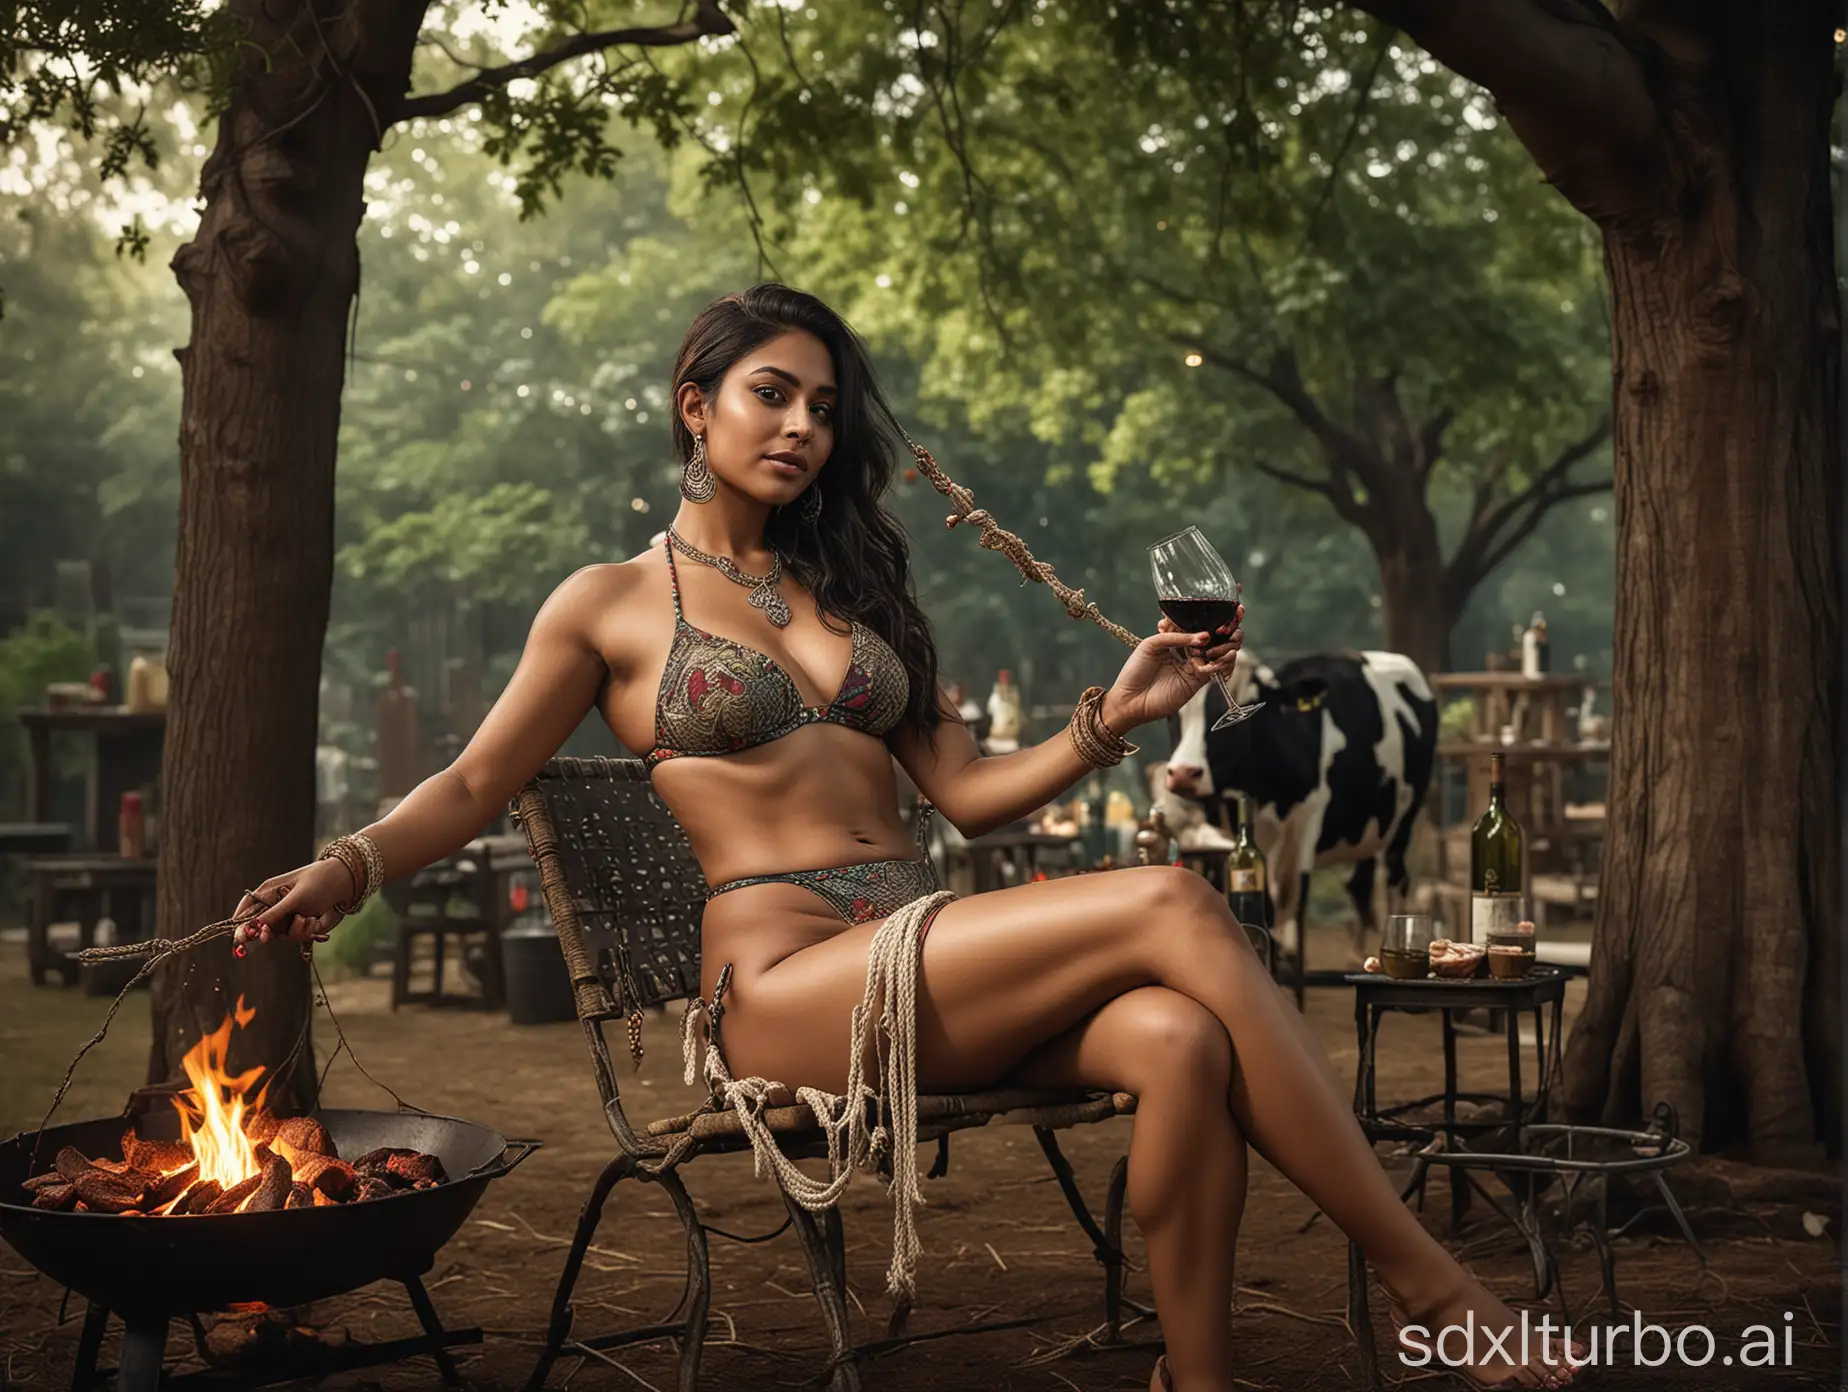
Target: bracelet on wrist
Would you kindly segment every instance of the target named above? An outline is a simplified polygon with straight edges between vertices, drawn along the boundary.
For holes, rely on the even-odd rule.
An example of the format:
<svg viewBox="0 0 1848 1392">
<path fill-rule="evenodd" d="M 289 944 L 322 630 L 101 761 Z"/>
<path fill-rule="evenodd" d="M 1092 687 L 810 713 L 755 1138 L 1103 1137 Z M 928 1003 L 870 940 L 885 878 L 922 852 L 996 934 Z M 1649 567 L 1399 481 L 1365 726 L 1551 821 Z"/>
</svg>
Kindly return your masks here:
<svg viewBox="0 0 1848 1392">
<path fill-rule="evenodd" d="M 1102 687 L 1093 686 L 1087 689 L 1077 704 L 1068 727 L 1075 749 L 1086 764 L 1093 768 L 1104 768 L 1116 765 L 1129 755 L 1139 753 L 1140 749 L 1110 728 L 1102 719 L 1101 709 L 1104 692 Z"/>
<path fill-rule="evenodd" d="M 374 840 L 362 832 L 338 837 L 323 850 L 318 859 L 337 859 L 347 871 L 354 887 L 354 895 L 346 904 L 334 906 L 343 914 L 348 915 L 356 912 L 376 894 L 383 882 L 384 863 L 382 853 Z"/>
<path fill-rule="evenodd" d="M 357 848 L 348 843 L 341 846 L 336 854 L 336 858 L 348 872 L 352 886 L 352 896 L 356 899 L 364 894 L 367 876 L 364 860 Z"/>
</svg>

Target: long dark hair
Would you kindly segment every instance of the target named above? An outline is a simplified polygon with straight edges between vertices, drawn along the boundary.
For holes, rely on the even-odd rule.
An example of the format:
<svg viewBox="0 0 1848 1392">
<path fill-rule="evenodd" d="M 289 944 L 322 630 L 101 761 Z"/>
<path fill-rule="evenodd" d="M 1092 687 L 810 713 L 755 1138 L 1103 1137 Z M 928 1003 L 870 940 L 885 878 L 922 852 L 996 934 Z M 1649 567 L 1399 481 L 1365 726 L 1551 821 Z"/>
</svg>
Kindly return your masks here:
<svg viewBox="0 0 1848 1392">
<path fill-rule="evenodd" d="M 910 681 L 906 721 L 927 734 L 940 723 L 937 653 L 930 625 L 915 597 L 905 530 L 882 503 L 902 449 L 902 433 L 879 385 L 866 347 L 841 317 L 816 297 L 773 282 L 714 300 L 697 316 L 685 334 L 674 365 L 672 431 L 675 452 L 683 463 L 691 456 L 694 440 L 678 409 L 679 392 L 689 382 L 711 400 L 729 369 L 742 357 L 787 331 L 806 331 L 829 350 L 837 386 L 832 454 L 798 504 L 773 510 L 765 536 L 796 580 L 813 594 L 822 613 L 862 622 L 881 636 L 903 662 Z M 819 523 L 806 523 L 801 513 L 815 491 L 822 495 Z"/>
</svg>

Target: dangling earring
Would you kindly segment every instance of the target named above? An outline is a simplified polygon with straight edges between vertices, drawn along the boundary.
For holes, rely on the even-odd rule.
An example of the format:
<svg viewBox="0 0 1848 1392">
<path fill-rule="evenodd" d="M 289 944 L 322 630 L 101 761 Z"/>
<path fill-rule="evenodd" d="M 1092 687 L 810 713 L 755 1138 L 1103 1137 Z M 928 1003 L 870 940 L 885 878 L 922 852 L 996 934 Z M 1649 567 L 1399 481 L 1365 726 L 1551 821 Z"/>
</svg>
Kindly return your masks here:
<svg viewBox="0 0 1848 1392">
<path fill-rule="evenodd" d="M 804 497 L 802 505 L 802 518 L 810 524 L 817 524 L 821 514 L 823 501 L 818 482 L 810 486 Z"/>
<path fill-rule="evenodd" d="M 684 498 L 692 502 L 707 502 L 715 496 L 716 484 L 707 462 L 703 437 L 695 435 L 692 453 L 683 466 L 680 490 Z"/>
</svg>

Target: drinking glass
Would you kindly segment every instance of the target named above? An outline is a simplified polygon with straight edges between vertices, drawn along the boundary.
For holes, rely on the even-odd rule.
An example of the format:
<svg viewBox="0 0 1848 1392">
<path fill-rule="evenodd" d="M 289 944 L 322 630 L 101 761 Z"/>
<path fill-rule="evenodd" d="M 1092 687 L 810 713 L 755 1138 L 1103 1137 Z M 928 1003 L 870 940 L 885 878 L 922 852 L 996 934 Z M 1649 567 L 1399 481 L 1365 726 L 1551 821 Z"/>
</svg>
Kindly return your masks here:
<svg viewBox="0 0 1848 1392">
<path fill-rule="evenodd" d="M 1227 564 L 1197 527 L 1191 526 L 1148 547 L 1150 563 L 1160 609 L 1177 627 L 1186 632 L 1208 632 L 1217 640 L 1220 628 L 1235 624 L 1240 593 Z M 1231 674 L 1214 675 L 1228 709 L 1211 728 L 1217 730 L 1249 718 L 1263 707 L 1263 701 L 1242 707 L 1235 698 Z M 1186 657 L 1177 653 L 1176 660 L 1185 663 Z"/>
<path fill-rule="evenodd" d="M 1381 951 L 1382 965 L 1387 975 L 1395 979 L 1423 979 L 1429 972 L 1429 947 L 1434 937 L 1433 918 L 1427 914 L 1400 914 L 1388 916 L 1382 938 Z"/>
<path fill-rule="evenodd" d="M 1505 926 L 1488 931 L 1484 943 L 1491 975 L 1501 979 L 1518 979 L 1527 975 L 1536 963 L 1537 932 L 1530 926 Z M 1524 917 L 1520 922 L 1524 925 L 1531 923 L 1530 919 Z"/>
</svg>

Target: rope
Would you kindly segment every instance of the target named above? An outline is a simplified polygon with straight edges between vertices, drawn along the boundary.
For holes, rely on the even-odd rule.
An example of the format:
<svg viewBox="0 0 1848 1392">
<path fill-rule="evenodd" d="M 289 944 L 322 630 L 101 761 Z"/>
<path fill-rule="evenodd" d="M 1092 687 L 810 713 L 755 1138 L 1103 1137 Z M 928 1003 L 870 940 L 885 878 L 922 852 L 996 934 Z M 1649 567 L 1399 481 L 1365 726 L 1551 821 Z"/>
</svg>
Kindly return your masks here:
<svg viewBox="0 0 1848 1392">
<path fill-rule="evenodd" d="M 775 1093 L 791 1091 L 762 1077 L 731 1078 L 710 1026 L 703 1073 L 717 1100 L 737 1113 L 751 1143 L 759 1179 L 769 1170 L 787 1194 L 811 1213 L 834 1207 L 856 1170 L 889 1159 L 894 1217 L 893 1257 L 887 1273 L 888 1293 L 907 1307 L 915 1297 L 917 1260 L 922 1250 L 914 1221 L 914 1206 L 923 1202 L 916 1157 L 918 1117 L 916 1005 L 923 934 L 935 913 L 957 896 L 940 890 L 900 907 L 884 920 L 870 944 L 864 997 L 852 1012 L 847 1087 L 840 1096 L 809 1087 L 793 1089 L 795 1097 L 812 1111 L 827 1143 L 828 1179 L 819 1181 L 801 1170 L 782 1152 L 762 1115 Z M 697 997 L 689 1002 L 683 1021 L 684 1078 L 690 1086 L 698 1074 L 698 1017 L 713 1018 L 713 1009 Z M 867 1081 L 867 1058 L 876 1049 L 883 1083 L 883 1098 Z"/>
<path fill-rule="evenodd" d="M 316 1085 L 317 1107 L 333 1065 L 343 1051 L 364 1078 L 392 1098 L 400 1112 L 412 1112 L 421 1115 L 430 1115 L 427 1110 L 405 1100 L 389 1086 L 372 1075 L 359 1060 L 346 1037 L 329 998 L 316 961 L 311 954 L 308 958 L 316 989 L 314 1004 L 325 1010 L 335 1032 L 337 1044 L 326 1060 Z M 302 1033 L 297 1042 L 298 1051 L 301 1041 L 306 1037 L 309 1021 L 305 1019 Z M 312 1010 L 308 1018 L 312 1021 Z"/>
<path fill-rule="evenodd" d="M 33 1159 L 50 1121 L 67 1094 L 81 1060 L 102 1041 L 127 995 L 167 959 L 197 948 L 220 937 L 231 935 L 242 924 L 257 914 L 217 921 L 181 939 L 153 938 L 109 946 L 85 948 L 72 955 L 81 963 L 148 957 L 146 961 L 113 1000 L 97 1032 L 78 1050 L 39 1125 Z M 317 1081 L 317 1095 L 324 1088 L 329 1071 L 343 1050 L 361 1074 L 393 1098 L 400 1110 L 427 1114 L 424 1110 L 408 1102 L 366 1070 L 351 1047 L 329 1000 L 317 965 L 310 956 L 309 960 L 315 986 L 314 1004 L 326 1010 L 338 1040 Z M 308 1035 L 313 1013 L 311 1008 L 295 1041 L 282 1063 L 273 1070 L 264 1088 L 291 1072 Z"/>
<path fill-rule="evenodd" d="M 74 955 L 79 962 L 96 962 L 145 956 L 149 959 L 124 986 L 110 1006 L 99 1029 L 75 1054 L 38 1128 L 40 1138 L 69 1090 L 78 1066 L 89 1051 L 102 1042 L 117 1012 L 130 991 L 150 975 L 167 957 L 190 950 L 214 939 L 232 933 L 243 920 L 234 918 L 212 923 L 183 939 L 154 938 L 116 945 L 83 949 Z"/>
<path fill-rule="evenodd" d="M 1126 646 L 1135 647 L 1141 640 L 1133 633 L 1104 616 L 1094 602 L 1087 601 L 1082 589 L 1074 590 L 1059 580 L 1051 565 L 1037 560 L 1020 536 L 1003 529 L 986 510 L 975 508 L 972 492 L 949 478 L 926 449 L 905 437 L 906 443 L 915 457 L 919 470 L 939 493 L 949 499 L 954 510 L 945 523 L 949 530 L 966 521 L 978 527 L 980 547 L 1003 552 L 1027 580 L 1047 584 L 1071 618 L 1092 620 Z"/>
<path fill-rule="evenodd" d="M 255 915 L 250 915 L 246 919 L 232 918 L 213 923 L 184 938 L 179 939 L 151 938 L 114 945 L 86 948 L 72 955 L 80 962 L 96 962 L 149 956 L 153 959 L 144 972 L 167 956 L 191 950 L 218 937 L 231 934 L 239 925 Z"/>
</svg>

